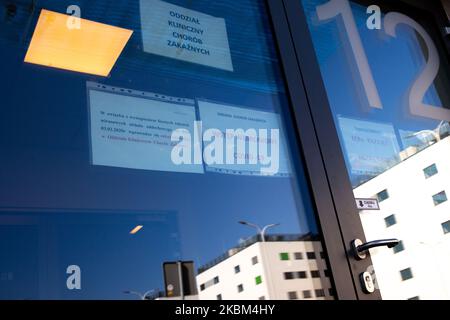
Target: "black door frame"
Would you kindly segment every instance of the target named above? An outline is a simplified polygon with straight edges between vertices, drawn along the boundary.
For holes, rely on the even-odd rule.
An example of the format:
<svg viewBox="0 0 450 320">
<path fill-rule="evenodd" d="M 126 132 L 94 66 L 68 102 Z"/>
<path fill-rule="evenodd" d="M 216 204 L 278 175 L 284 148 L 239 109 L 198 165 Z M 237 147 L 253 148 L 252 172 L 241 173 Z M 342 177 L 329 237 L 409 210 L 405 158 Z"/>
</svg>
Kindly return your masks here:
<svg viewBox="0 0 450 320">
<path fill-rule="evenodd" d="M 283 1 L 279 0 L 267 0 L 268 7 L 278 48 L 278 51 L 283 69 L 291 107 L 291 112 L 293 116 L 297 134 L 297 139 L 302 150 L 302 156 L 310 185 L 311 196 L 316 208 L 318 222 L 327 255 L 328 262 L 333 279 L 337 299 L 358 299 L 359 295 L 356 289 L 355 278 L 351 272 L 349 256 L 346 252 L 347 246 L 343 243 L 347 240 L 341 236 L 347 233 L 346 229 L 342 230 L 336 213 L 336 209 L 323 160 L 324 156 L 317 138 L 317 133 L 309 105 L 317 101 L 310 101 L 309 95 L 318 96 L 320 91 L 308 87 L 305 83 L 298 61 L 298 57 L 292 39 L 292 35 Z M 310 50 L 309 54 L 314 56 L 314 50 Z M 339 146 L 337 139 L 335 146 Z M 320 77 L 320 73 L 316 74 Z"/>
<path fill-rule="evenodd" d="M 358 276 L 373 264 L 370 258 L 358 262 L 351 254 L 351 240 L 358 238 L 365 241 L 364 233 L 355 203 L 353 192 L 343 154 L 324 85 L 304 12 L 300 0 L 268 0 L 268 4 L 289 93 L 294 118 L 306 168 L 310 183 L 312 196 L 316 206 L 319 224 L 321 228 L 338 299 L 358 299 L 365 300 L 382 299 L 378 290 L 371 294 L 364 293 Z M 441 38 L 447 49 L 447 58 L 450 51 L 450 40 L 445 31 L 448 21 L 441 2 L 413 0 L 400 0 L 396 3 L 405 10 L 412 9 L 425 10 L 432 15 L 439 29 Z M 392 1 L 380 0 L 358 0 L 364 4 L 378 4 L 383 10 L 383 5 L 392 5 Z"/>
</svg>

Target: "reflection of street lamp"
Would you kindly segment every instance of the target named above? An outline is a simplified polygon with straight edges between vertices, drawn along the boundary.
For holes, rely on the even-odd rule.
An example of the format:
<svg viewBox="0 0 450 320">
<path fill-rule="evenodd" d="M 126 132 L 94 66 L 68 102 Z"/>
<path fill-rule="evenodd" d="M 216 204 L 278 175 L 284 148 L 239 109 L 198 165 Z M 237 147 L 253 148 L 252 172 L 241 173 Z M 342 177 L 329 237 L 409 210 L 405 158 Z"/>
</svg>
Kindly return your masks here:
<svg viewBox="0 0 450 320">
<path fill-rule="evenodd" d="M 441 128 L 448 122 L 442 121 L 441 121 L 437 127 L 433 130 L 428 129 L 419 131 L 411 134 L 405 137 L 406 138 L 410 138 L 415 137 L 419 139 L 422 143 L 430 143 L 433 139 L 437 142 L 441 140 Z M 432 138 L 430 141 L 428 138 L 430 135 Z"/>
<path fill-rule="evenodd" d="M 239 224 L 245 225 L 256 228 L 261 237 L 261 241 L 263 242 L 261 245 L 262 264 L 263 264 L 265 260 L 267 264 L 267 274 L 268 276 L 266 278 L 268 282 L 269 286 L 269 299 L 273 299 L 275 298 L 270 295 L 274 293 L 274 286 L 272 280 L 270 268 L 270 262 L 266 260 L 265 253 L 265 233 L 268 228 L 278 226 L 279 224 L 280 223 L 266 225 L 262 228 L 255 224 L 250 223 L 245 221 L 238 221 Z"/>
<path fill-rule="evenodd" d="M 439 133 L 434 131 L 435 130 L 421 130 L 421 131 L 413 133 L 407 136 L 406 137 L 406 138 L 410 138 L 414 137 L 418 139 L 423 143 L 429 143 L 435 140 L 436 142 L 440 140 L 440 138 Z M 431 136 L 433 138 L 430 140 L 431 139 L 427 138 Z"/>
<path fill-rule="evenodd" d="M 127 290 L 122 292 L 125 294 L 130 294 L 138 296 L 140 299 L 141 300 L 146 300 L 148 295 L 156 290 L 153 289 L 151 290 L 149 290 L 143 294 L 139 293 L 141 292 Z"/>
<path fill-rule="evenodd" d="M 278 223 L 274 224 L 270 224 L 265 226 L 261 229 L 258 225 L 254 224 L 244 221 L 238 221 L 239 224 L 245 225 L 256 228 L 261 237 L 262 242 L 265 242 L 265 233 L 268 228 L 277 226 L 280 224 Z"/>
</svg>

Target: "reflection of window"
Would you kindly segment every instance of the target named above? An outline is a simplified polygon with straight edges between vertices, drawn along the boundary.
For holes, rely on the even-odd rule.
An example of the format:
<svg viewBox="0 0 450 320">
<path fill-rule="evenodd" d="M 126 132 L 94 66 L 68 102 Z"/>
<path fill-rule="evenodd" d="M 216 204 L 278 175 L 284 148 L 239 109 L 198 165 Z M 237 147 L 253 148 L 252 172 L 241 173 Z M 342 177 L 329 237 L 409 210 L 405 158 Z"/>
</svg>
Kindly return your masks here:
<svg viewBox="0 0 450 320">
<path fill-rule="evenodd" d="M 280 254 L 280 260 L 284 260 L 283 261 L 289 260 L 289 254 L 285 252 L 281 253 Z"/>
<path fill-rule="evenodd" d="M 297 292 L 293 291 L 289 292 L 288 293 L 288 299 L 291 300 L 296 300 L 298 299 Z"/>
<path fill-rule="evenodd" d="M 303 254 L 300 252 L 295 252 L 294 255 L 294 259 L 297 260 L 302 260 L 303 258 Z"/>
<path fill-rule="evenodd" d="M 389 227 L 396 224 L 397 222 L 395 216 L 396 215 L 391 215 L 389 216 L 384 219 L 385 221 L 386 227 Z"/>
<path fill-rule="evenodd" d="M 389 195 L 387 189 L 386 189 L 382 191 L 377 194 L 376 196 L 379 202 L 381 202 L 389 198 Z"/>
<path fill-rule="evenodd" d="M 294 275 L 293 272 L 284 272 L 284 278 L 285 280 L 289 280 L 294 279 Z"/>
<path fill-rule="evenodd" d="M 255 255 L 252 259 L 252 265 L 254 265 L 258 263 L 258 257 L 256 256 Z"/>
<path fill-rule="evenodd" d="M 398 253 L 404 250 L 404 248 L 403 241 L 400 241 L 397 245 L 393 247 L 393 251 L 394 253 Z"/>
<path fill-rule="evenodd" d="M 334 289 L 332 288 L 330 288 L 328 289 L 329 295 L 333 297 L 335 294 Z"/>
<path fill-rule="evenodd" d="M 258 285 L 262 283 L 262 277 L 261 276 L 257 276 L 256 278 L 255 276 L 255 281 L 256 285 Z"/>
<path fill-rule="evenodd" d="M 436 206 L 442 203 L 447 201 L 447 197 L 445 191 L 442 191 L 437 194 L 433 195 L 433 201 L 435 206 Z"/>
<path fill-rule="evenodd" d="M 320 278 L 320 272 L 318 270 L 314 270 L 312 271 L 311 272 L 311 277 L 314 278 Z"/>
<path fill-rule="evenodd" d="M 444 234 L 446 234 L 450 233 L 450 219 L 449 221 L 442 223 L 442 226 Z"/>
<path fill-rule="evenodd" d="M 237 287 L 237 289 L 239 293 L 243 291 L 244 289 L 243 285 L 241 284 L 240 283 Z"/>
<path fill-rule="evenodd" d="M 234 267 L 234 270 L 235 274 L 239 273 L 240 271 L 240 266 L 238 265 Z"/>
<path fill-rule="evenodd" d="M 304 271 L 299 271 L 297 272 L 284 272 L 284 278 L 285 280 L 298 279 L 302 279 L 307 278 L 307 273 Z"/>
<path fill-rule="evenodd" d="M 219 293 L 216 297 L 217 300 L 222 300 L 222 295 L 220 294 Z"/>
<path fill-rule="evenodd" d="M 325 293 L 323 289 L 316 289 L 315 291 L 316 297 L 325 297 Z"/>
<path fill-rule="evenodd" d="M 208 281 L 203 284 L 200 285 L 200 291 L 204 291 L 206 289 L 214 285 L 219 283 L 219 277 L 217 276 L 212 279 Z"/>
<path fill-rule="evenodd" d="M 316 259 L 316 256 L 314 252 L 307 252 L 307 257 L 309 260 L 313 260 Z"/>
<path fill-rule="evenodd" d="M 303 293 L 303 298 L 306 299 L 311 298 L 312 296 L 311 291 L 309 290 L 303 290 L 302 295 Z"/>
<path fill-rule="evenodd" d="M 438 173 L 437 169 L 436 164 L 433 164 L 424 169 L 423 170 L 426 179 Z"/>
<path fill-rule="evenodd" d="M 400 271 L 400 273 L 401 277 L 403 281 L 413 278 L 413 276 L 411 268 L 407 268 Z"/>
</svg>

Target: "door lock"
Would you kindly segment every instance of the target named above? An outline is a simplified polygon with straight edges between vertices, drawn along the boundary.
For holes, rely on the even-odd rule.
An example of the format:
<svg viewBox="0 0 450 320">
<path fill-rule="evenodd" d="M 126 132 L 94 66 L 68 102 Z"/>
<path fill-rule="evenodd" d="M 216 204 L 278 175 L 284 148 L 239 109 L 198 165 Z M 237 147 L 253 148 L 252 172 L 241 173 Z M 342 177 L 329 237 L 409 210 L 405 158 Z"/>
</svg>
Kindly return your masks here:
<svg viewBox="0 0 450 320">
<path fill-rule="evenodd" d="M 352 249 L 354 256 L 357 260 L 362 260 L 366 258 L 367 256 L 367 251 L 372 248 L 382 246 L 387 246 L 388 248 L 392 248 L 396 246 L 400 241 L 397 239 L 384 239 L 376 240 L 365 243 L 363 243 L 360 239 L 356 239 L 352 241 Z"/>
<path fill-rule="evenodd" d="M 375 287 L 374 282 L 372 275 L 368 272 L 367 271 L 360 274 L 360 279 L 363 291 L 368 294 L 372 293 L 375 291 Z"/>
</svg>

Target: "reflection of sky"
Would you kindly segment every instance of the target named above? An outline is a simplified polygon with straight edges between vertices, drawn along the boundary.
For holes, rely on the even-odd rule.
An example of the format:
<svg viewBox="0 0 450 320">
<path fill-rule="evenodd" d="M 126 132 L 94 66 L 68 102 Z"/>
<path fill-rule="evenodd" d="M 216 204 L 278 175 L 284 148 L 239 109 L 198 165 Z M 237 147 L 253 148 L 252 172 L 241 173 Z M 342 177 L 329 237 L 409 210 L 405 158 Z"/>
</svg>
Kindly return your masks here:
<svg viewBox="0 0 450 320">
<path fill-rule="evenodd" d="M 383 110 L 369 108 L 355 65 L 355 60 L 349 47 L 348 38 L 343 27 L 341 17 L 327 21 L 319 22 L 315 12 L 315 7 L 329 0 L 303 0 L 303 5 L 308 21 L 321 70 L 323 79 L 337 124 L 337 117 L 364 120 L 369 119 L 374 121 L 373 126 L 375 130 L 381 122 L 393 127 L 401 150 L 418 142 L 414 139 L 401 139 L 401 132 L 407 131 L 416 132 L 425 129 L 435 129 L 440 122 L 411 115 L 406 104 L 409 88 L 421 71 L 426 62 L 425 58 L 416 34 L 409 28 L 403 25 L 397 26 L 397 38 L 390 38 L 381 30 L 369 30 L 366 26 L 367 15 L 366 7 L 355 4 L 351 5 L 356 24 L 374 77 L 383 106 Z M 435 86 L 431 86 L 425 96 L 424 102 L 437 106 L 443 106 Z M 352 175 L 353 183 L 358 183 L 358 176 Z M 351 162 L 347 158 L 347 164 L 351 172 Z M 345 139 L 340 132 L 342 144 Z M 396 151 L 393 147 L 391 151 L 393 156 Z M 372 150 L 375 156 L 378 151 Z M 352 150 L 354 154 L 359 150 Z"/>
<path fill-rule="evenodd" d="M 35 299 L 40 296 L 52 299 L 57 298 L 114 298 L 125 289 L 162 288 L 162 262 L 179 259 L 179 238 L 176 212 L 144 212 L 140 214 L 81 212 L 66 213 L 57 211 L 48 213 L 41 212 L 0 214 L 0 239 L 2 244 L 0 270 L 13 273 L 12 281 L 5 281 L 0 288 L 0 298 Z M 81 267 L 82 291 L 70 291 L 65 288 L 66 279 L 65 268 L 73 263 Z M 133 237 L 128 232 L 138 223 L 145 227 Z M 150 257 L 156 263 L 146 263 Z"/>
<path fill-rule="evenodd" d="M 128 298 L 120 292 L 127 289 L 145 291 L 156 287 L 162 289 L 162 261 L 178 258 L 194 261 L 197 267 L 211 260 L 238 243 L 239 238 L 253 236 L 254 230 L 238 224 L 237 220 L 247 220 L 261 225 L 278 222 L 277 233 L 302 233 L 316 230 L 312 221 L 312 209 L 308 201 L 302 202 L 302 196 L 308 193 L 302 170 L 298 174 L 299 184 L 295 178 L 268 178 L 229 175 L 168 173 L 95 166 L 89 165 L 89 147 L 86 81 L 94 81 L 116 86 L 182 97 L 211 100 L 283 114 L 287 105 L 278 68 L 274 67 L 275 45 L 270 39 L 269 21 L 262 2 L 249 0 L 212 2 L 205 0 L 187 2 L 192 9 L 225 18 L 235 73 L 143 53 L 139 32 L 138 0 L 86 1 L 37 0 L 37 7 L 29 20 L 29 5 L 19 6 L 15 20 L 0 21 L 1 97 L 0 146 L 3 151 L 0 160 L 0 204 L 3 215 L 26 216 L 21 222 L 2 223 L 0 272 L 14 272 L 14 279 L 5 286 L 0 285 L 0 298 Z M 80 5 L 83 18 L 136 30 L 109 77 L 104 78 L 24 64 L 23 59 L 41 7 L 60 12 L 73 4 Z M 65 269 L 70 264 L 80 265 L 82 269 L 82 291 L 70 292 L 65 289 Z M 162 222 L 142 221 L 147 213 L 150 217 L 156 212 L 167 213 L 167 219 Z M 133 238 L 127 233 L 138 223 L 145 227 Z M 171 233 L 178 233 L 177 243 L 172 243 Z M 183 5 L 186 1 L 174 0 L 174 4 Z M 287 134 L 293 132 L 288 121 Z"/>
</svg>

